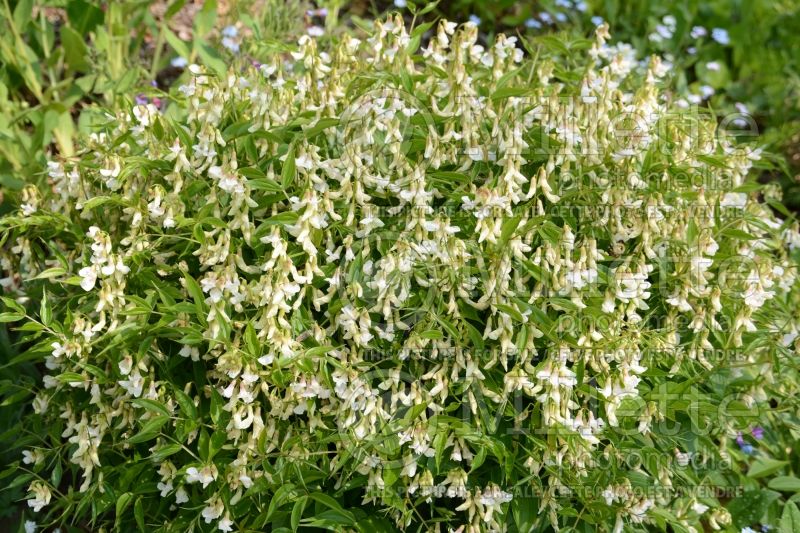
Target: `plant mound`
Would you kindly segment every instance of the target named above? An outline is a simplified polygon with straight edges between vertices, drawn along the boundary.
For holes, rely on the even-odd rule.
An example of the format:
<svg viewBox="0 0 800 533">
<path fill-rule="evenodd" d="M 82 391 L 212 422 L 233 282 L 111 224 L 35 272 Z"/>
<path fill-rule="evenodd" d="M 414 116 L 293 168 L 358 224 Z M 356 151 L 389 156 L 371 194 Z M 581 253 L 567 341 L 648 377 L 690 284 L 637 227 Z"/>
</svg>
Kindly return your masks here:
<svg viewBox="0 0 800 533">
<path fill-rule="evenodd" d="M 791 254 L 800 236 L 773 189 L 747 177 L 760 152 L 730 142 L 710 116 L 673 113 L 660 81 L 669 68 L 656 57 L 641 64 L 629 47 L 606 45 L 607 27 L 598 28 L 596 38 L 565 43 L 549 37 L 524 51 L 518 39 L 501 35 L 490 45 L 479 45 L 477 27 L 446 22 L 407 29 L 400 18 L 378 22 L 364 41 L 348 36 L 326 51 L 312 38 L 220 79 L 195 64 L 163 109 L 145 103 L 112 112 L 74 157 L 49 163 L 50 190 L 25 189 L 20 211 L 0 221 L 7 242 L 4 321 L 18 321 L 24 359 L 45 358 L 44 375 L 33 400 L 32 435 L 22 436 L 25 469 L 14 482 L 29 484 L 29 502 L 41 524 L 166 531 L 278 531 L 306 526 L 349 530 L 528 531 L 558 528 L 672 527 L 681 532 L 750 521 L 724 508 L 731 495 L 717 489 L 738 486 L 749 455 L 732 444 L 755 425 L 777 432 L 782 414 L 763 411 L 769 400 L 781 402 L 796 392 L 796 371 L 787 362 L 796 336 L 796 263 Z M 777 445 L 762 453 L 773 476 L 786 464 Z"/>
</svg>

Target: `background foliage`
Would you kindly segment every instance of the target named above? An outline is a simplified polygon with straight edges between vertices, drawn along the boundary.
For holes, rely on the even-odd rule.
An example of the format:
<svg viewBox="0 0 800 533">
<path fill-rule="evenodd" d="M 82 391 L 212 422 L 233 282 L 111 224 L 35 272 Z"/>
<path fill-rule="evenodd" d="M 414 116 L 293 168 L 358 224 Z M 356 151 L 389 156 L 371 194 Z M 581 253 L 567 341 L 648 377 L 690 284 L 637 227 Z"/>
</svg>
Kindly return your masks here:
<svg viewBox="0 0 800 533">
<path fill-rule="evenodd" d="M 413 3 L 309 3 L 276 1 L 155 3 L 143 1 L 90 2 L 83 0 L 2 0 L 0 22 L 0 214 L 12 211 L 19 203 L 21 189 L 31 183 L 46 188 L 45 162 L 48 156 L 75 154 L 75 135 L 88 132 L 105 119 L 101 109 L 130 104 L 137 98 L 158 102 L 186 76 L 181 58 L 202 64 L 221 75 L 231 63 L 241 65 L 263 60 L 277 49 L 317 26 L 323 30 L 320 40 L 336 39 L 393 9 L 422 22 L 440 16 L 462 21 L 474 14 L 487 41 L 499 31 L 519 32 L 535 43 L 558 47 L 548 36 L 555 34 L 567 42 L 589 36 L 595 26 L 592 17 L 601 17 L 610 24 L 614 40 L 630 42 L 643 58 L 651 52 L 671 54 L 674 64 L 674 89 L 681 94 L 697 93 L 701 86 L 710 85 L 716 93 L 701 104 L 720 114 L 736 111 L 738 102 L 756 117 L 761 143 L 774 152 L 769 164 L 763 165 L 762 180 L 780 180 L 790 209 L 800 207 L 800 191 L 796 179 L 800 162 L 800 4 L 791 0 L 741 0 L 618 2 L 589 1 L 584 5 L 549 2 L 489 2 L 462 0 L 415 8 Z M 21 334 L 4 323 L 0 329 L 0 433 L 0 464 L 8 464 L 0 484 L 12 479 L 22 448 L 46 428 L 25 426 L 32 385 L 41 381 L 40 362 L 23 355 L 29 346 L 17 343 Z M 742 453 L 740 461 L 757 467 L 736 481 L 755 493 L 730 508 L 756 508 L 775 525 L 781 522 L 779 499 L 796 500 L 800 484 L 793 475 L 800 470 L 794 450 L 800 437 L 796 407 L 789 397 L 781 407 L 780 429 L 763 440 L 747 437 L 748 441 L 781 458 L 776 462 Z M 25 485 L 9 481 L 0 492 L 0 511 L 14 528 L 22 530 L 22 517 L 15 503 L 25 497 Z M 691 30 L 697 26 L 727 29 L 729 44 L 691 37 Z M 674 16 L 677 24 L 670 38 L 655 42 L 649 37 L 666 16 Z M 224 42 L 224 28 L 233 26 L 238 30 L 232 41 Z M 41 294 L 42 280 L 30 284 L 29 294 Z M 709 62 L 722 64 L 719 70 L 708 70 Z M 0 241 L 6 248 L 12 245 L 3 234 Z M 28 302 L 27 306 L 38 309 L 40 302 Z M 134 524 L 140 511 L 132 507 Z"/>
</svg>

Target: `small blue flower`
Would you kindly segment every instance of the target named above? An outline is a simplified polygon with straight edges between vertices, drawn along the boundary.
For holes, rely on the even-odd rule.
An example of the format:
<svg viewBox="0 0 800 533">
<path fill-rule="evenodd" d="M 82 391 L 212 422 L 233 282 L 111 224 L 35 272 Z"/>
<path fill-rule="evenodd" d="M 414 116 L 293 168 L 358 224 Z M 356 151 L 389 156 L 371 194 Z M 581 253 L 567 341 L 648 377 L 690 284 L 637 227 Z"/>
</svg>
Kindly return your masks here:
<svg viewBox="0 0 800 533">
<path fill-rule="evenodd" d="M 176 56 L 178 57 L 173 58 L 170 63 L 172 67 L 179 68 L 185 68 L 188 66 L 188 62 L 186 58 L 180 56 Z"/>
<path fill-rule="evenodd" d="M 730 38 L 727 30 L 720 28 L 714 28 L 711 35 L 713 40 L 714 40 L 720 44 L 725 45 L 730 44 Z"/>
<path fill-rule="evenodd" d="M 394 6 L 401 9 L 407 7 L 407 0 L 394 0 Z"/>
<path fill-rule="evenodd" d="M 482 23 L 481 18 L 474 14 L 471 14 L 469 17 L 469 21 L 474 24 L 478 26 Z"/>
<path fill-rule="evenodd" d="M 580 1 L 575 4 L 575 9 L 580 12 L 586 12 L 588 9 L 588 4 L 584 1 Z"/>
<path fill-rule="evenodd" d="M 752 445 L 748 443 L 744 443 L 746 444 L 741 445 L 741 451 L 747 455 L 752 455 L 755 451 Z"/>
<path fill-rule="evenodd" d="M 139 93 L 141 94 L 136 95 L 135 100 L 135 104 L 138 105 L 144 105 L 148 103 L 149 103 L 149 99 L 143 94 Z"/>
<path fill-rule="evenodd" d="M 540 29 L 542 26 L 541 22 L 540 22 L 534 18 L 530 18 L 525 21 L 525 26 L 530 29 Z"/>
<path fill-rule="evenodd" d="M 591 22 L 596 26 L 598 26 L 602 25 L 604 21 L 602 17 L 598 16 L 594 16 L 591 18 Z"/>
<path fill-rule="evenodd" d="M 562 23 L 567 21 L 567 17 L 564 13 L 558 12 L 554 15 L 557 21 Z"/>
<path fill-rule="evenodd" d="M 234 38 L 238 36 L 238 29 L 234 26 L 233 25 L 229 25 L 222 30 L 222 34 L 224 38 L 225 37 Z"/>
<path fill-rule="evenodd" d="M 232 38 L 228 37 L 224 37 L 222 40 L 222 45 L 229 50 L 234 53 L 238 53 L 240 49 L 239 43 Z"/>
</svg>

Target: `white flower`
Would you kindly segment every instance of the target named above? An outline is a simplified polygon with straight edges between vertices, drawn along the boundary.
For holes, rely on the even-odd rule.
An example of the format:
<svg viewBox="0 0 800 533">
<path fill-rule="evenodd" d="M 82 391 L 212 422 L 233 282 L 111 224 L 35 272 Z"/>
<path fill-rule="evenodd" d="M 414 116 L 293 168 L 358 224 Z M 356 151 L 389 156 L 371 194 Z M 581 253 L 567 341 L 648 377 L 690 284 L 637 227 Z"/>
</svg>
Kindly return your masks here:
<svg viewBox="0 0 800 533">
<path fill-rule="evenodd" d="M 33 449 L 35 450 L 23 450 L 23 463 L 27 464 L 40 463 L 44 460 L 44 454 L 39 450 Z"/>
<path fill-rule="evenodd" d="M 128 353 L 118 362 L 118 367 L 122 375 L 127 375 L 131 372 L 133 362 L 132 358 Z"/>
<path fill-rule="evenodd" d="M 31 483 L 28 494 L 34 496 L 28 500 L 28 505 L 32 508 L 34 512 L 39 512 L 44 506 L 48 505 L 51 499 L 51 493 L 49 487 L 40 481 L 35 481 Z"/>
<path fill-rule="evenodd" d="M 81 269 L 78 274 L 81 278 L 80 286 L 87 292 L 93 289 L 97 279 L 97 268 L 94 266 L 89 266 Z"/>
<path fill-rule="evenodd" d="M 713 40 L 720 44 L 725 45 L 730 44 L 730 39 L 728 31 L 724 29 L 720 28 L 713 28 L 711 35 Z"/>
<path fill-rule="evenodd" d="M 161 497 L 165 497 L 173 490 L 173 486 L 171 482 L 167 481 L 166 483 L 162 482 L 157 483 L 157 487 L 160 491 L 160 493 Z"/>
<path fill-rule="evenodd" d="M 715 61 L 711 61 L 711 62 L 706 63 L 706 68 L 710 71 L 719 71 L 721 67 L 719 62 Z"/>
<path fill-rule="evenodd" d="M 711 86 L 707 85 L 702 85 L 699 89 L 701 94 L 704 99 L 708 99 L 709 98 L 716 93 L 715 92 L 715 91 Z"/>
<path fill-rule="evenodd" d="M 487 491 L 482 494 L 479 501 L 484 505 L 494 506 L 512 501 L 513 495 L 497 488 L 488 488 Z"/>
<path fill-rule="evenodd" d="M 176 495 L 176 504 L 180 504 L 185 503 L 189 501 L 189 499 L 188 495 L 186 491 L 183 487 L 179 487 L 176 492 L 175 497 Z"/>
<path fill-rule="evenodd" d="M 63 355 L 67 354 L 67 350 L 65 346 L 64 346 L 59 342 L 54 342 L 50 344 L 53 349 L 51 353 L 53 357 L 57 359 Z"/>
<path fill-rule="evenodd" d="M 170 63 L 172 67 L 177 68 L 185 68 L 188 66 L 188 62 L 186 58 L 180 56 L 176 56 L 178 57 L 173 58 Z"/>
<path fill-rule="evenodd" d="M 208 505 L 204 508 L 201 514 L 207 524 L 220 517 L 224 511 L 224 505 L 221 499 L 216 496 L 207 501 Z"/>
<path fill-rule="evenodd" d="M 744 300 L 746 305 L 754 309 L 762 307 L 764 303 L 775 295 L 775 291 L 768 291 L 763 289 L 760 284 L 755 287 L 751 287 L 747 292 Z"/>
<path fill-rule="evenodd" d="M 232 531 L 233 522 L 227 514 L 218 522 L 218 529 L 221 531 L 228 532 Z"/>
<path fill-rule="evenodd" d="M 139 398 L 142 394 L 144 383 L 144 379 L 137 368 L 133 371 L 128 380 L 122 380 L 118 382 L 120 386 L 126 390 L 130 395 Z"/>
<path fill-rule="evenodd" d="M 734 207 L 739 209 L 744 208 L 747 202 L 747 195 L 744 193 L 726 193 L 723 198 L 720 202 L 720 207 Z"/>
<path fill-rule="evenodd" d="M 320 26 L 316 25 L 313 25 L 309 27 L 308 26 L 307 31 L 308 35 L 314 37 L 321 37 L 325 33 L 324 29 Z"/>
<path fill-rule="evenodd" d="M 186 472 L 186 479 L 187 483 L 201 482 L 203 488 L 205 488 L 217 478 L 217 470 L 215 465 L 207 465 L 198 470 L 196 467 L 189 467 Z"/>
</svg>

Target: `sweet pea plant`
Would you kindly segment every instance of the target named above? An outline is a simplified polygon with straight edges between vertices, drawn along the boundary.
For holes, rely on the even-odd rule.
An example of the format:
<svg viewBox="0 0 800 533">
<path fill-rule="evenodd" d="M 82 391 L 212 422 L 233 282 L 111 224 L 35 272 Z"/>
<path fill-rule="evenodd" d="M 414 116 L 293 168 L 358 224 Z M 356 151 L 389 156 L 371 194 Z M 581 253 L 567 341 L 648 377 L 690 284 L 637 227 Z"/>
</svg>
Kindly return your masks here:
<svg viewBox="0 0 800 533">
<path fill-rule="evenodd" d="M 19 211 L 2 219 L 5 322 L 13 323 L 25 349 L 16 360 L 43 359 L 44 375 L 23 428 L 21 462 L 1 474 L 11 484 L 29 487 L 30 527 L 75 527 L 109 531 L 284 531 L 310 527 L 352 531 L 434 530 L 439 531 L 661 530 L 684 531 L 800 524 L 798 509 L 782 497 L 797 465 L 782 435 L 796 427 L 797 223 L 779 203 L 779 192 L 748 177 L 760 151 L 730 142 L 711 117 L 678 113 L 660 83 L 667 70 L 657 56 L 644 68 L 599 27 L 594 40 L 572 41 L 558 54 L 500 35 L 488 46 L 479 45 L 476 25 L 444 22 L 407 28 L 400 17 L 388 18 L 361 41 L 347 34 L 325 51 L 308 35 L 265 62 L 217 76 L 196 65 L 163 110 L 146 102 L 108 111 L 106 124 L 82 140 L 75 156 L 50 161 L 48 190 L 24 189 Z"/>
</svg>

